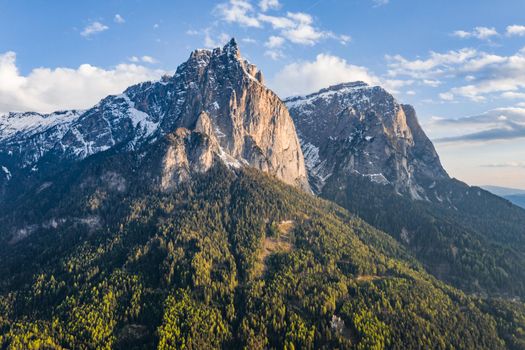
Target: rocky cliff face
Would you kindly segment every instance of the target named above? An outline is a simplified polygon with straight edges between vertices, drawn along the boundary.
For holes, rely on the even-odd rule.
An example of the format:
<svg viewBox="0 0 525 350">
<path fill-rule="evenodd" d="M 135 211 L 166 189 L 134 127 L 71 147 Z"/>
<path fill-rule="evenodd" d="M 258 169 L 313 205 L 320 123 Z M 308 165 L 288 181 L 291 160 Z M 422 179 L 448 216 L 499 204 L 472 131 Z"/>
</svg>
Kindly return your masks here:
<svg viewBox="0 0 525 350">
<path fill-rule="evenodd" d="M 145 84 L 129 88 L 126 92 L 141 110 L 160 121 L 160 129 L 166 133 L 183 127 L 187 132 L 178 132 L 176 136 L 180 143 L 184 139 L 199 135 L 207 145 L 198 152 L 200 159 L 188 159 L 189 163 L 197 163 L 196 169 L 207 169 L 213 161 L 212 154 L 229 165 L 237 167 L 247 165 L 269 173 L 286 182 L 307 189 L 308 185 L 304 161 L 293 122 L 285 106 L 275 94 L 264 86 L 261 72 L 253 65 L 242 59 L 236 43 L 233 40 L 222 49 L 193 51 L 189 60 L 178 68 L 174 77 L 157 84 Z"/>
<path fill-rule="evenodd" d="M 410 106 L 399 104 L 390 93 L 379 87 L 371 87 L 361 82 L 336 85 L 307 96 L 288 98 L 286 103 L 296 124 L 304 153 L 312 187 L 317 193 L 321 193 L 325 183 L 331 178 L 352 175 L 358 175 L 369 178 L 373 182 L 393 185 L 397 192 L 407 195 L 415 199 L 429 199 L 436 180 L 447 179 L 448 175 L 442 167 L 435 149 L 418 124 L 414 109 Z"/>
<path fill-rule="evenodd" d="M 233 39 L 226 46 L 212 50 L 195 50 L 187 61 L 180 66 L 173 77 L 165 76 L 160 81 L 143 83 L 128 88 L 123 94 L 107 97 L 94 107 L 86 111 L 69 111 L 43 115 L 36 113 L 13 113 L 0 117 L 0 165 L 10 173 L 10 177 L 27 175 L 57 161 L 76 161 L 99 152 L 117 148 L 134 149 L 168 136 L 170 142 L 160 173 L 162 186 L 166 189 L 187 178 L 192 171 L 204 172 L 216 161 L 220 160 L 232 167 L 250 166 L 271 174 L 285 182 L 305 189 L 309 189 L 303 157 L 293 122 L 286 107 L 274 93 L 264 86 L 262 74 L 256 67 L 242 58 L 237 43 Z M 0 189 L 10 180 L 2 174 Z"/>
</svg>

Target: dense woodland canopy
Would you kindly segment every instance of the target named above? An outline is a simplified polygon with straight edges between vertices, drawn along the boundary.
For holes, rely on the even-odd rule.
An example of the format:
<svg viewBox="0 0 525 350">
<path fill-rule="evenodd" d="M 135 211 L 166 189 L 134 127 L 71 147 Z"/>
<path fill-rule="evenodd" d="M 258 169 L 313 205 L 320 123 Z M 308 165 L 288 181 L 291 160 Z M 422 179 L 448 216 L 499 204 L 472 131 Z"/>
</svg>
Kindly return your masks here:
<svg viewBox="0 0 525 350">
<path fill-rule="evenodd" d="M 398 194 L 392 187 L 376 184 L 360 176 L 350 176 L 329 182 L 321 195 L 338 203 L 370 224 L 390 234 L 409 250 L 424 266 L 433 275 L 467 292 L 482 295 L 496 295 L 506 298 L 525 298 L 525 237 L 523 231 L 525 227 L 525 211 L 505 200 L 476 187 L 470 187 L 456 180 L 447 180 L 436 183 L 434 190 L 449 199 L 443 202 L 415 201 Z"/>
<path fill-rule="evenodd" d="M 126 153 L 97 155 L 71 166 L 49 181 L 52 185 L 35 187 L 5 210 L 0 227 L 26 227 L 14 239 L 11 231 L 0 232 L 0 347 L 7 349 L 194 349 L 213 348 L 280 349 L 347 348 L 364 349 L 449 348 L 476 349 L 525 348 L 525 308 L 522 302 L 470 296 L 434 278 L 394 239 L 336 205 L 296 190 L 258 172 L 245 169 L 234 172 L 219 165 L 168 192 L 155 191 L 137 157 Z"/>
</svg>

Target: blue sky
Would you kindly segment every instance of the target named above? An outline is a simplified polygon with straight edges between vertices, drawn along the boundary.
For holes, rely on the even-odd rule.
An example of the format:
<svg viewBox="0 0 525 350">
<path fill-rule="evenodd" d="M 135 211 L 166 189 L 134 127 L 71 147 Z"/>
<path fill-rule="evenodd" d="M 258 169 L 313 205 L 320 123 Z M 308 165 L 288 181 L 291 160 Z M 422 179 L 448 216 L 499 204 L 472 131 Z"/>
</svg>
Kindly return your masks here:
<svg viewBox="0 0 525 350">
<path fill-rule="evenodd" d="M 484 1 L 368 0 L 278 0 L 160 1 L 124 0 L 86 1 L 0 0 L 0 112 L 29 109 L 46 112 L 56 109 L 87 108 L 105 95 L 122 91 L 126 86 L 143 80 L 156 79 L 165 72 L 173 72 L 195 48 L 220 45 L 231 36 L 240 43 L 242 54 L 264 71 L 268 85 L 282 96 L 307 93 L 328 85 L 349 80 L 361 80 L 384 86 L 402 102 L 415 105 L 424 128 L 435 142 L 444 164 L 451 175 L 473 184 L 490 184 L 525 188 L 525 37 L 525 2 L 517 0 Z"/>
</svg>

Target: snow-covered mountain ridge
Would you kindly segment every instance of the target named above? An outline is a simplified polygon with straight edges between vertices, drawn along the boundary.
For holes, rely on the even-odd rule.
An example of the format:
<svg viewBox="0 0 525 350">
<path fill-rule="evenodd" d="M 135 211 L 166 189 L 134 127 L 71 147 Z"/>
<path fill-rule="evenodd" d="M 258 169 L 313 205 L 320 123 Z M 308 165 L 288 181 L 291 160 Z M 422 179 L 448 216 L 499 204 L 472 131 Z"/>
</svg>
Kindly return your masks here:
<svg viewBox="0 0 525 350">
<path fill-rule="evenodd" d="M 236 42 L 232 39 L 226 46 L 212 50 L 197 50 L 192 52 L 188 60 L 179 66 L 173 76 L 166 76 L 155 82 L 146 82 L 132 86 L 121 94 L 107 97 L 92 108 L 85 111 L 73 111 L 57 112 L 45 115 L 34 113 L 11 113 L 0 118 L 0 163 L 15 177 L 17 172 L 38 171 L 40 163 L 50 159 L 57 161 L 78 161 L 91 155 L 117 147 L 137 149 L 171 133 L 175 136 L 173 147 L 177 147 L 178 157 L 175 161 L 178 175 L 197 169 L 204 172 L 218 158 L 230 166 L 248 165 L 269 173 L 288 183 L 307 189 L 306 171 L 302 154 L 293 123 L 284 104 L 273 92 L 264 86 L 262 74 L 256 67 L 242 58 Z M 201 134 L 213 142 L 198 145 L 199 152 L 189 155 L 188 141 L 193 133 Z M 190 132 L 175 132 L 181 128 Z"/>
</svg>

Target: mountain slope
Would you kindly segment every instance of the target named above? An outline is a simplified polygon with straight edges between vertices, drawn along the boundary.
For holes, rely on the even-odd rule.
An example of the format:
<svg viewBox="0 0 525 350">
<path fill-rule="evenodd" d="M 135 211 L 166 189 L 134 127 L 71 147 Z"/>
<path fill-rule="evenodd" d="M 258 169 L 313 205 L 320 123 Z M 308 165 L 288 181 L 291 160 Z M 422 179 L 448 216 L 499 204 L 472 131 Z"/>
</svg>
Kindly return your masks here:
<svg viewBox="0 0 525 350">
<path fill-rule="evenodd" d="M 393 239 L 334 205 L 315 198 L 266 176 L 256 170 L 227 168 L 219 162 L 203 174 L 198 173 L 169 192 L 159 189 L 161 156 L 169 146 L 169 140 L 160 140 L 142 150 L 146 153 L 108 151 L 90 157 L 60 171 L 60 180 L 43 189 L 41 185 L 30 190 L 10 213 L 1 217 L 0 227 L 31 223 L 31 233 L 14 240 L 11 234 L 2 233 L 0 277 L 0 342 L 3 347 L 22 348 L 44 344 L 49 348 L 178 348 L 184 346 L 188 348 L 307 348 L 415 348 L 419 347 L 495 349 L 516 346 L 521 341 L 519 303 L 503 302 L 494 306 L 490 300 L 474 299 L 432 278 Z"/>
<path fill-rule="evenodd" d="M 432 274 L 469 292 L 502 294 L 508 296 L 525 296 L 525 211 L 479 188 L 469 186 L 448 176 L 440 163 L 435 149 L 418 124 L 414 108 L 400 104 L 381 87 L 370 87 L 362 83 L 351 83 L 334 86 L 304 97 L 295 97 L 286 101 L 297 127 L 313 188 L 323 197 L 335 201 L 363 218 L 371 224 L 389 233 L 412 251 Z"/>
<path fill-rule="evenodd" d="M 173 134 L 174 146 L 166 165 L 173 177 L 166 173 L 165 187 L 172 186 L 172 180 L 182 180 L 189 171 L 204 171 L 212 165 L 216 155 L 231 166 L 250 166 L 270 173 L 285 182 L 308 190 L 304 161 L 293 123 L 285 106 L 275 94 L 263 85 L 262 72 L 242 58 L 237 43 L 233 39 L 226 46 L 212 50 L 195 50 L 187 61 L 179 66 L 173 77 L 164 76 L 161 81 L 144 83 L 128 88 L 123 94 L 107 97 L 94 107 L 86 111 L 59 112 L 48 115 L 33 113 L 12 113 L 0 119 L 0 165 L 4 170 L 0 176 L 0 202 L 16 198 L 17 188 L 32 185 L 32 180 L 53 169 L 55 163 L 74 162 L 94 154 L 114 148 L 134 150 L 178 129 L 181 131 Z M 203 135 L 202 141 L 197 138 L 196 134 Z"/>
</svg>

